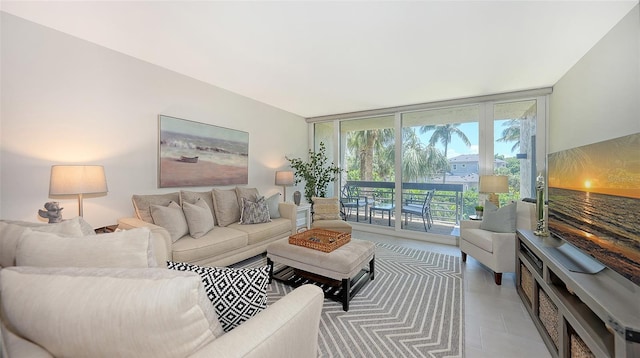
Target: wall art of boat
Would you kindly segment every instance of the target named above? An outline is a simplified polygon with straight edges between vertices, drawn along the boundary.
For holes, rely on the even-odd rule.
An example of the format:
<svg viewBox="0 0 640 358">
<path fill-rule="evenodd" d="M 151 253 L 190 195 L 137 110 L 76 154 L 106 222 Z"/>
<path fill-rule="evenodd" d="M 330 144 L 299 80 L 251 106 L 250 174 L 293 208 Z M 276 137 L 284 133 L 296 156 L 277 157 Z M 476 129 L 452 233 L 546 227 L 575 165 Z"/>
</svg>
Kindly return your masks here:
<svg viewBox="0 0 640 358">
<path fill-rule="evenodd" d="M 179 160 L 177 161 L 188 163 L 197 163 L 199 158 L 198 156 L 192 157 L 181 156 Z"/>
</svg>

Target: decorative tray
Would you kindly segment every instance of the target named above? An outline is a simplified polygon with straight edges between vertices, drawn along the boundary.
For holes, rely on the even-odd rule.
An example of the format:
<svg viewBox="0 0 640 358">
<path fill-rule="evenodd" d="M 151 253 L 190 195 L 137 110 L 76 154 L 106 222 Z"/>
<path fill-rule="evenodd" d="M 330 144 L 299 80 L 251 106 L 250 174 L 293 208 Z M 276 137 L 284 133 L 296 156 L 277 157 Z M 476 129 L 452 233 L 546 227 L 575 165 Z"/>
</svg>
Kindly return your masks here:
<svg viewBox="0 0 640 358">
<path fill-rule="evenodd" d="M 342 246 L 351 240 L 351 234 L 322 229 L 311 229 L 300 233 L 289 236 L 289 243 L 295 245 L 325 252 L 330 252 Z"/>
</svg>

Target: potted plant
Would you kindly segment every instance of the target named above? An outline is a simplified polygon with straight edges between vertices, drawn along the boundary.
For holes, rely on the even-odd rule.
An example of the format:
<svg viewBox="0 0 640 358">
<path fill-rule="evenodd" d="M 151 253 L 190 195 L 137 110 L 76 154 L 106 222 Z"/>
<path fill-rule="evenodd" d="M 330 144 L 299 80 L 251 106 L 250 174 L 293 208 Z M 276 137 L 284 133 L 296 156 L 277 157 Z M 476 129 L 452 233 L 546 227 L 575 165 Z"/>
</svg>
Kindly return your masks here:
<svg viewBox="0 0 640 358">
<path fill-rule="evenodd" d="M 296 185 L 303 181 L 305 182 L 305 197 L 308 202 L 312 204 L 312 196 L 321 197 L 325 197 L 328 184 L 336 180 L 341 172 L 341 169 L 332 162 L 327 164 L 328 160 L 326 153 L 326 148 L 324 143 L 320 141 L 318 153 L 309 149 L 309 158 L 307 162 L 299 158 L 292 158 L 284 157 L 290 162 L 290 166 L 294 169 L 294 183 Z"/>
<path fill-rule="evenodd" d="M 475 206 L 476 215 L 478 218 L 482 218 L 483 214 L 483 206 L 479 205 L 477 206 Z"/>
</svg>

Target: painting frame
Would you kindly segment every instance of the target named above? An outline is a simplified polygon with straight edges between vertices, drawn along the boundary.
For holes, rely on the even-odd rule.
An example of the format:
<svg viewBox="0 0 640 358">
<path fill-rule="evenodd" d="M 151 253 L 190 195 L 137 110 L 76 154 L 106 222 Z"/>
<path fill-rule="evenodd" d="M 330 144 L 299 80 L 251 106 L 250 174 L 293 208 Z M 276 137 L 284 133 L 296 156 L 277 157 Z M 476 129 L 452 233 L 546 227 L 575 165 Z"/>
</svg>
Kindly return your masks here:
<svg viewBox="0 0 640 358">
<path fill-rule="evenodd" d="M 249 142 L 249 133 L 247 132 L 160 114 L 158 118 L 158 188 L 217 186 L 248 184 Z"/>
</svg>

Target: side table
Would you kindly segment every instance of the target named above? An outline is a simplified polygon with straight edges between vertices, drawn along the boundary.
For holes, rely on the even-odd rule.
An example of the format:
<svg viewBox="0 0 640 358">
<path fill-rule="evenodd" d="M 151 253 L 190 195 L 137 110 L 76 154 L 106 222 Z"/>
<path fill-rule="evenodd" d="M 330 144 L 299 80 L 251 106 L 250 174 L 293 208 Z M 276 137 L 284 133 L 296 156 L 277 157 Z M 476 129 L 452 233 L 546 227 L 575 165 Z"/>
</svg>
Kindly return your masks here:
<svg viewBox="0 0 640 358">
<path fill-rule="evenodd" d="M 110 225 L 94 229 L 96 233 L 97 234 L 110 233 L 115 232 L 118 227 L 118 224 L 113 224 L 115 225 Z"/>
<path fill-rule="evenodd" d="M 296 231 L 299 231 L 301 229 L 307 229 L 307 230 L 311 228 L 311 205 L 307 204 L 303 204 L 296 207 L 297 212 L 296 219 Z"/>
</svg>

